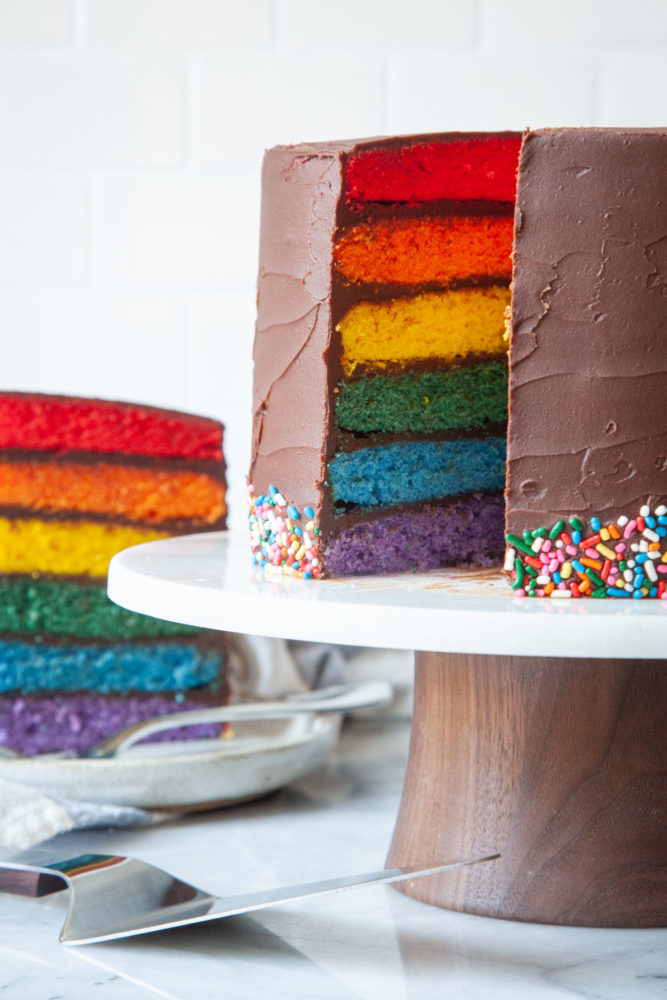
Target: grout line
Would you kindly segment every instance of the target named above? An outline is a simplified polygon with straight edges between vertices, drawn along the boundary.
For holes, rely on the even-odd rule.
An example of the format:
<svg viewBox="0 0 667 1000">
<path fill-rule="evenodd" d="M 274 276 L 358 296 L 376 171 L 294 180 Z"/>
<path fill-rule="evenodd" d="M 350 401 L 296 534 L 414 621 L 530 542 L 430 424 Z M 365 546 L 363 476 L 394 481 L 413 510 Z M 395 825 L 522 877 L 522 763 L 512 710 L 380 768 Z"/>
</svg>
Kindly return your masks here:
<svg viewBox="0 0 667 1000">
<path fill-rule="evenodd" d="M 474 0 L 473 33 L 472 48 L 479 50 L 483 45 L 483 41 L 485 34 L 484 27 L 486 20 L 485 14 L 486 0 Z"/>
<path fill-rule="evenodd" d="M 287 25 L 288 21 L 287 12 L 287 0 L 273 0 L 272 26 L 273 32 L 273 48 L 276 55 L 287 56 L 290 52 L 287 37 Z"/>
<path fill-rule="evenodd" d="M 398 118 L 398 88 L 397 67 L 395 59 L 390 56 L 387 59 L 385 69 L 385 129 L 387 134 L 391 134 L 396 131 Z"/>
<path fill-rule="evenodd" d="M 74 0 L 74 44 L 76 49 L 80 51 L 86 48 L 88 25 L 88 21 L 87 0 Z"/>
<path fill-rule="evenodd" d="M 92 176 L 90 183 L 90 231 L 89 235 L 90 285 L 93 290 L 98 290 L 103 286 L 102 276 L 103 272 L 102 259 L 102 188 L 103 180 L 98 176 Z"/>
<path fill-rule="evenodd" d="M 55 181 L 78 180 L 84 181 L 94 176 L 105 181 L 146 179 L 155 176 L 162 178 L 190 174 L 189 166 L 184 159 L 180 163 L 167 165 L 139 164 L 109 167 L 73 167 L 3 166 L 0 162 L 0 178 L 9 179 L 20 179 L 36 181 L 50 179 Z M 246 175 L 253 169 L 259 173 L 261 166 L 261 149 L 257 154 L 247 159 L 227 163 L 193 164 L 193 170 L 205 176 L 224 175 L 233 176 Z"/>
<path fill-rule="evenodd" d="M 597 53 L 592 61 L 592 108 L 593 120 L 592 124 L 599 124 L 601 117 L 601 70 L 599 53 Z"/>
<path fill-rule="evenodd" d="M 187 60 L 185 115 L 185 159 L 183 167 L 187 172 L 193 168 L 198 141 L 199 134 L 197 108 L 201 106 L 201 78 L 200 65 L 197 57 L 191 55 Z"/>
<path fill-rule="evenodd" d="M 192 409 L 200 396 L 201 388 L 199 373 L 202 360 L 201 338 L 198 332 L 200 325 L 195 323 L 195 314 L 197 307 L 194 293 L 190 292 L 186 299 L 185 361 L 185 398 L 188 407 Z"/>
</svg>

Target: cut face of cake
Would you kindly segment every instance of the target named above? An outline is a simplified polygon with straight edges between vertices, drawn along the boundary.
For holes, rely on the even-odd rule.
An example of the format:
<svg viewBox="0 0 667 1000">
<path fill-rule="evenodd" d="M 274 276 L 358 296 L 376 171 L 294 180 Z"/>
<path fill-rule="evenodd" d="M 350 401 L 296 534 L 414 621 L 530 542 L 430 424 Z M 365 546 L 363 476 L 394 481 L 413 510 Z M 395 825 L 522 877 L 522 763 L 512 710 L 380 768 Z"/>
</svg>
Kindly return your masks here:
<svg viewBox="0 0 667 1000">
<path fill-rule="evenodd" d="M 551 598 L 667 598 L 667 412 L 666 403 L 667 335 L 667 129 L 564 129 L 529 132 L 524 137 L 519 172 L 512 311 L 506 567 L 516 594 Z"/>
<path fill-rule="evenodd" d="M 226 491 L 221 424 L 209 419 L 133 404 L 32 394 L 0 393 L 0 743 L 24 753 L 82 749 L 138 720 L 226 699 L 224 636 L 131 613 L 110 602 L 105 593 L 109 558 L 127 546 L 172 535 L 219 529 L 226 524 Z"/>
<path fill-rule="evenodd" d="M 507 401 L 507 372 L 504 314 L 508 305 L 516 170 L 520 140 L 518 134 L 451 134 L 277 148 L 267 152 L 264 163 L 254 387 L 254 431 L 250 486 L 250 529 L 255 561 L 262 566 L 309 577 L 424 570 L 445 565 L 480 566 L 502 559 Z"/>
</svg>

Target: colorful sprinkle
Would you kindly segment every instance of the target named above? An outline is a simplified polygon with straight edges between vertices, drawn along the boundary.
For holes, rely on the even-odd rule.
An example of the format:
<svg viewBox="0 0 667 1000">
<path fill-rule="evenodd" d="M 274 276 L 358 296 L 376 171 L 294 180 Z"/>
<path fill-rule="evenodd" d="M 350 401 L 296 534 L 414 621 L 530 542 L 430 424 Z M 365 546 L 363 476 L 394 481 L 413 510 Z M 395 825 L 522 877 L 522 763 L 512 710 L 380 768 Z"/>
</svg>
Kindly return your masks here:
<svg viewBox="0 0 667 1000">
<path fill-rule="evenodd" d="M 266 496 L 255 496 L 255 489 L 249 484 L 248 493 L 250 539 L 255 564 L 268 571 L 309 579 L 319 577 L 319 548 L 316 537 L 319 533 L 313 521 L 314 513 L 312 507 L 305 507 L 302 512 L 309 520 L 303 528 L 296 523 L 301 520 L 301 511 L 295 505 L 287 503 L 277 487 L 270 485 Z"/>
<path fill-rule="evenodd" d="M 658 574 L 667 574 L 667 505 L 660 505 L 653 510 L 644 504 L 633 518 L 622 514 L 615 523 L 605 524 L 595 515 L 586 526 L 577 516 L 557 521 L 550 529 L 543 527 L 533 531 L 524 530 L 522 539 L 509 532 L 506 536 L 508 546 L 505 567 L 516 595 L 558 598 L 609 598 L 639 599 L 650 598 L 667 599 L 667 581 Z"/>
</svg>

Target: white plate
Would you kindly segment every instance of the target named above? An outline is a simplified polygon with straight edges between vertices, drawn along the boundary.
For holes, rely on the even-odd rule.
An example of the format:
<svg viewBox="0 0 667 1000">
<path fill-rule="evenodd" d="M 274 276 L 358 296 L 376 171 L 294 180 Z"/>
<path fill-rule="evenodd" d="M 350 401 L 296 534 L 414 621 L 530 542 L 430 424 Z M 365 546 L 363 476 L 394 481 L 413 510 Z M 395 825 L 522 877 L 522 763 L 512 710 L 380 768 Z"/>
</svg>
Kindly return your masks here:
<svg viewBox="0 0 667 1000">
<path fill-rule="evenodd" d="M 47 757 L 10 761 L 0 760 L 0 778 L 30 785 L 53 797 L 150 809 L 188 810 L 232 803 L 266 794 L 305 775 L 319 766 L 336 743 L 340 726 L 340 716 L 336 714 L 303 714 L 290 719 L 234 723 L 232 738 L 137 745 L 111 759 L 51 759 Z"/>
</svg>

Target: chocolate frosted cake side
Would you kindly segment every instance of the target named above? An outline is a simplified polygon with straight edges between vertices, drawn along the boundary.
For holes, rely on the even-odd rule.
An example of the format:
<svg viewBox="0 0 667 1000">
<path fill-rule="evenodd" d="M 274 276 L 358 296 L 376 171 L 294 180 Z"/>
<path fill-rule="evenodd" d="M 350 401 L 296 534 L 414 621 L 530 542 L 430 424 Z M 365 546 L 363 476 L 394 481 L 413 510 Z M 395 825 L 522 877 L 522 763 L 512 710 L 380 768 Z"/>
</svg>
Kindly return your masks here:
<svg viewBox="0 0 667 1000">
<path fill-rule="evenodd" d="M 522 145 L 517 198 L 513 274 L 507 503 L 507 568 L 517 593 L 528 596 L 645 598 L 667 596 L 667 129 L 564 129 L 526 132 Z"/>
</svg>

